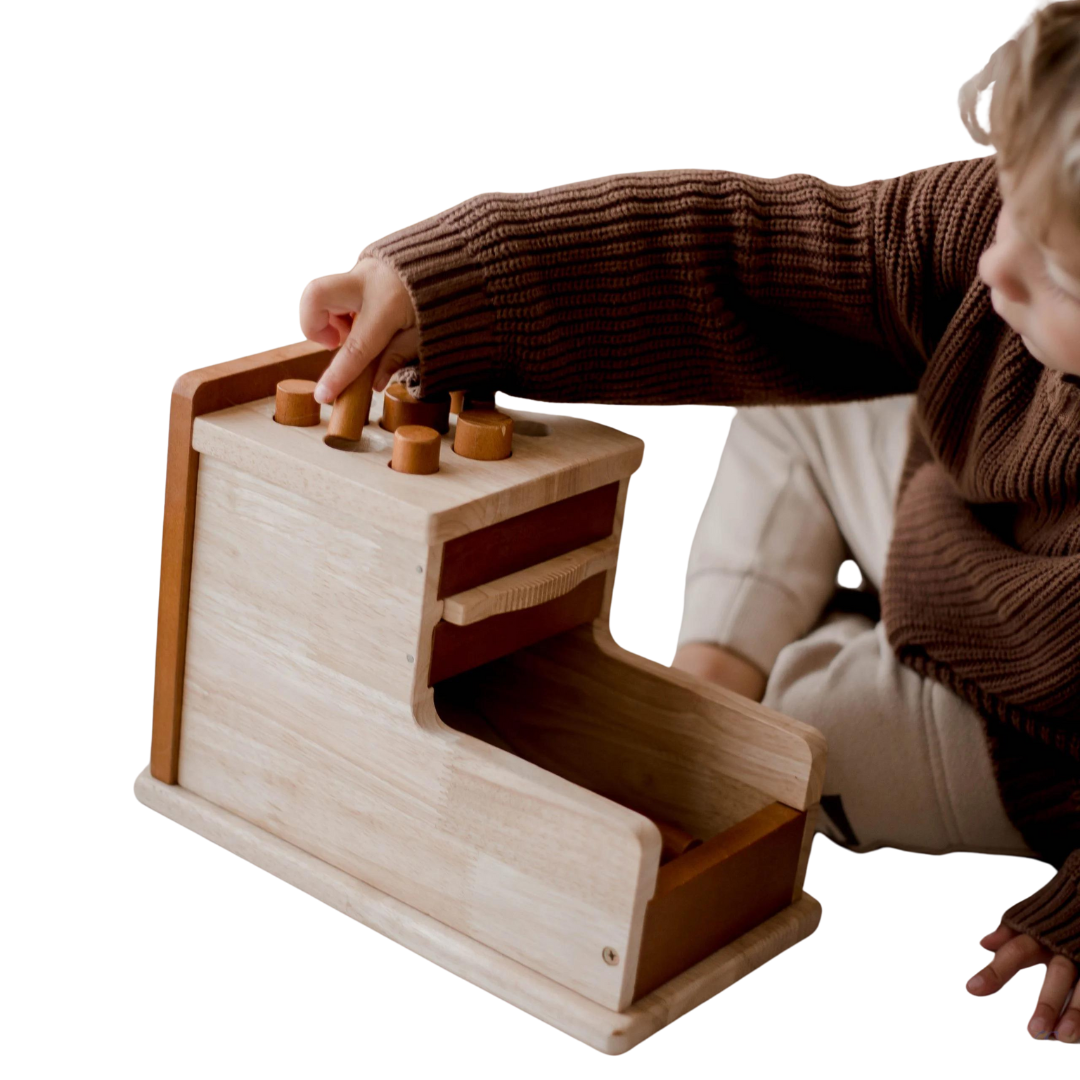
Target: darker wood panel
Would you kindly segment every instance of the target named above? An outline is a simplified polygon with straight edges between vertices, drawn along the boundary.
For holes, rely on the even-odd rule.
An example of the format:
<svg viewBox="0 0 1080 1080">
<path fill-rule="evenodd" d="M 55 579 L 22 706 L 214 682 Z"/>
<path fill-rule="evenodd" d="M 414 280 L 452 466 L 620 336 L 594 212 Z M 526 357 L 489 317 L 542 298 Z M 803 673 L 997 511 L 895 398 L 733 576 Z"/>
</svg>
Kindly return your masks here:
<svg viewBox="0 0 1080 1080">
<path fill-rule="evenodd" d="M 428 681 L 429 686 L 484 664 L 551 636 L 597 618 L 601 610 L 607 573 L 601 573 L 589 578 L 565 595 L 527 609 L 492 616 L 477 623 L 459 626 L 443 621 L 438 622 L 433 629 L 431 662 Z"/>
<path fill-rule="evenodd" d="M 445 543 L 438 595 L 441 599 L 485 583 L 610 536 L 613 530 L 619 484 L 613 483 L 549 504 L 453 539 Z"/>
<path fill-rule="evenodd" d="M 636 1001 L 787 906 L 791 902 L 806 814 L 775 802 L 745 820 L 659 868 L 656 891 L 646 910 L 634 995 Z"/>
</svg>

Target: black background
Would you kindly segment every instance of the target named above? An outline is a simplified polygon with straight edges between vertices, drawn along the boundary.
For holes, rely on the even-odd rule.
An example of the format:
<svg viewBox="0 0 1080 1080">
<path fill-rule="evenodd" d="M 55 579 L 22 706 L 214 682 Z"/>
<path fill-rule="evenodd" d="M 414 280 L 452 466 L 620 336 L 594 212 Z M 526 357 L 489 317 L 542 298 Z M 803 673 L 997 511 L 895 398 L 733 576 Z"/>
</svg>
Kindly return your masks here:
<svg viewBox="0 0 1080 1080">
<path fill-rule="evenodd" d="M 421 13 L 402 11 L 392 47 L 371 36 L 364 19 L 333 32 L 301 23 L 291 44 L 302 60 L 249 43 L 196 43 L 183 64 L 147 76 L 154 116 L 144 129 L 145 272 L 158 296 L 159 333 L 152 363 L 143 344 L 129 351 L 146 379 L 146 445 L 154 447 L 149 514 L 156 517 L 170 383 L 185 369 L 297 340 L 296 302 L 311 276 L 349 268 L 364 243 L 482 190 L 527 190 L 613 172 L 713 165 L 770 176 L 798 169 L 844 185 L 978 153 L 955 117 L 955 90 L 1025 15 L 1027 3 L 1003 3 L 951 23 L 939 2 L 892 5 L 760 5 L 749 14 L 667 8 L 636 24 L 615 8 L 602 28 L 550 12 L 519 26 L 472 17 L 431 26 Z M 125 939 L 148 992 L 134 1007 L 174 1057 L 212 1031 L 241 1051 L 295 1042 L 317 1068 L 375 1066 L 383 1055 L 421 1067 L 536 1066 L 589 1061 L 591 1052 L 133 803 L 131 857 L 132 919 Z M 936 859 L 884 851 L 860 858 L 817 840 L 807 883 L 826 908 L 819 934 L 634 1051 L 632 1061 L 654 1069 L 695 1056 L 721 1069 L 757 1042 L 771 1063 L 812 1053 L 826 1067 L 846 1050 L 901 1042 L 920 1053 L 945 1039 L 967 1050 L 1028 1043 L 1023 1027 L 1034 1005 L 1041 969 L 1022 974 L 995 999 L 971 1000 L 962 983 L 989 958 L 975 943 L 1005 907 L 1050 875 L 1043 863 L 958 854 Z M 673 655 L 688 547 L 726 430 L 727 408 L 565 408 L 645 437 L 647 458 L 631 487 L 611 628 L 623 646 L 666 663 Z M 147 760 L 147 717 L 133 724 L 132 775 Z"/>
</svg>

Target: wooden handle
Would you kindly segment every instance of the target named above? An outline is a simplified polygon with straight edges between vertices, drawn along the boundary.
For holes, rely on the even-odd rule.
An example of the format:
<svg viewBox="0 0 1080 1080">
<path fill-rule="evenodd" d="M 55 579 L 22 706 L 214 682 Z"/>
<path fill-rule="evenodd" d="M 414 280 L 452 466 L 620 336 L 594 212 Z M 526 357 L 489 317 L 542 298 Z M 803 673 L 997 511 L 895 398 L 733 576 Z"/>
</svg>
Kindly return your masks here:
<svg viewBox="0 0 1080 1080">
<path fill-rule="evenodd" d="M 442 616 L 445 621 L 462 626 L 483 620 L 490 616 L 532 607 L 567 594 L 587 578 L 616 566 L 618 540 L 613 536 L 446 598 Z"/>
<path fill-rule="evenodd" d="M 353 449 L 359 443 L 368 415 L 372 394 L 372 385 L 376 365 L 371 362 L 354 382 L 337 396 L 324 440 L 325 444 L 336 449 Z"/>
</svg>

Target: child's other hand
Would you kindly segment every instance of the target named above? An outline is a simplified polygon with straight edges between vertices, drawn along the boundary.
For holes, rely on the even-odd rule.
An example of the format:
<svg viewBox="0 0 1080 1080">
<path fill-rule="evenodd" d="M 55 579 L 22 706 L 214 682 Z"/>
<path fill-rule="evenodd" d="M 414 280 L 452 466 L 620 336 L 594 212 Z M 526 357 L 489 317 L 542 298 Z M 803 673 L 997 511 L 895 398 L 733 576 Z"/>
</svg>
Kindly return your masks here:
<svg viewBox="0 0 1080 1080">
<path fill-rule="evenodd" d="M 1075 1044 L 1080 1038 L 1080 987 L 1077 968 L 1068 958 L 1051 952 L 1028 935 L 1017 933 L 1001 924 L 997 930 L 983 938 L 980 945 L 996 954 L 994 959 L 968 982 L 967 989 L 976 996 L 985 996 L 996 992 L 1020 970 L 1038 964 L 1047 964 L 1047 971 L 1034 1013 L 1028 1024 L 1028 1032 L 1036 1039 L 1054 1038 Z"/>
<path fill-rule="evenodd" d="M 767 683 L 767 675 L 746 659 L 720 645 L 709 642 L 688 642 L 678 649 L 672 662 L 671 667 L 691 674 L 703 680 L 715 683 L 758 702 L 763 698 Z"/>
<path fill-rule="evenodd" d="M 321 403 L 331 403 L 370 363 L 378 363 L 373 384 L 376 392 L 384 389 L 394 371 L 417 356 L 419 339 L 415 307 L 401 278 L 391 266 L 373 258 L 361 258 L 350 272 L 317 278 L 306 286 L 300 301 L 300 322 L 304 338 L 338 351 L 318 383 L 314 396 Z"/>
</svg>

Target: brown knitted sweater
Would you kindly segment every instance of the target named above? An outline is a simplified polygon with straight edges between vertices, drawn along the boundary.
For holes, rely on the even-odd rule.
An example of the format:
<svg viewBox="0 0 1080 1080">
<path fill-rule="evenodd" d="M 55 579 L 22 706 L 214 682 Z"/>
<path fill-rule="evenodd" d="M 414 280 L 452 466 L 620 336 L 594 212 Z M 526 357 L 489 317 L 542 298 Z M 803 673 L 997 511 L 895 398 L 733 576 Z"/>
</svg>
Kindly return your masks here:
<svg viewBox="0 0 1080 1080">
<path fill-rule="evenodd" d="M 364 251 L 396 267 L 412 293 L 420 324 L 420 385 L 423 393 L 485 385 L 515 395 L 552 401 L 743 405 L 832 402 L 912 392 L 918 394 L 880 602 L 888 638 L 901 661 L 967 699 L 982 716 L 1005 808 L 1030 845 L 1060 871 L 1043 890 L 1007 911 L 1005 922 L 1080 962 L 1080 381 L 1042 366 L 992 308 L 976 262 L 993 237 L 1000 205 L 994 156 L 934 166 L 891 179 L 838 187 L 804 173 L 766 179 L 725 171 L 674 171 L 608 177 L 529 194 L 485 194 L 383 239 Z"/>
</svg>

